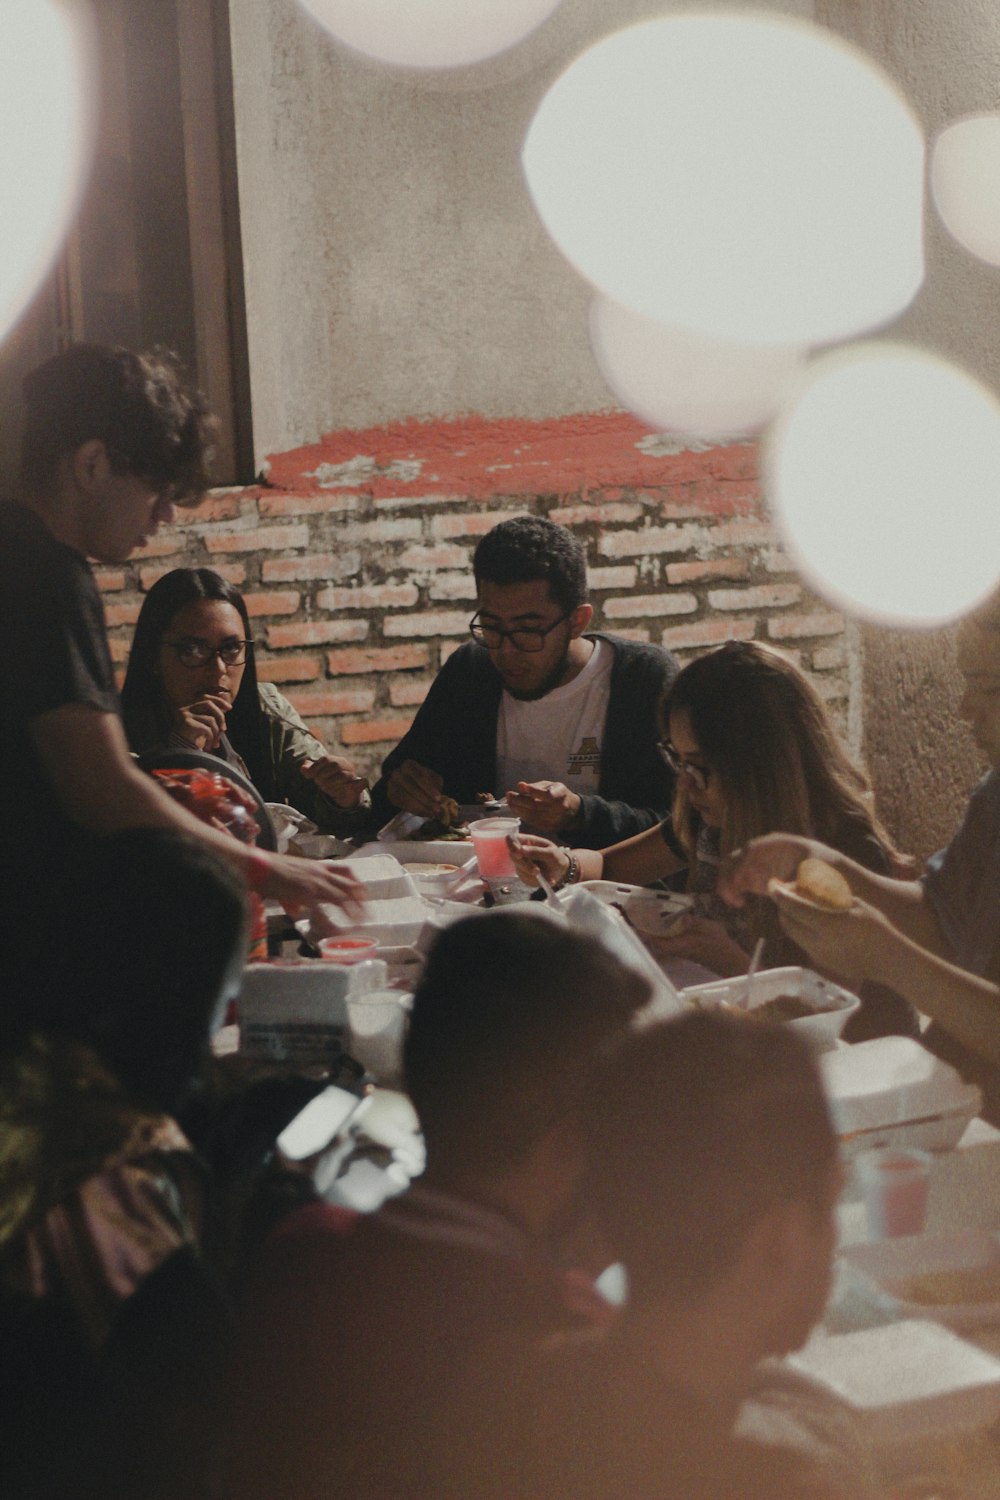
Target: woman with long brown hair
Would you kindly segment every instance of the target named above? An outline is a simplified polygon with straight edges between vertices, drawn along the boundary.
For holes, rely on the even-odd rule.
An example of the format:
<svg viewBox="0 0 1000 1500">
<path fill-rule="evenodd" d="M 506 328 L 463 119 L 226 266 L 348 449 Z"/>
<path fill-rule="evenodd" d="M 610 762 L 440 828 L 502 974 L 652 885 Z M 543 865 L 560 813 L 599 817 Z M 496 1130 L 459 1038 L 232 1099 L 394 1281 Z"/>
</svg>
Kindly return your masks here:
<svg viewBox="0 0 1000 1500">
<path fill-rule="evenodd" d="M 842 748 L 824 702 L 806 675 L 781 653 L 756 642 L 730 642 L 688 664 L 677 676 L 662 705 L 660 753 L 678 777 L 671 821 L 602 851 L 572 850 L 526 834 L 520 840 L 519 874 L 531 882 L 538 867 L 555 886 L 599 877 L 647 886 L 687 868 L 686 889 L 698 899 L 679 934 L 656 942 L 663 956 L 693 960 L 724 976 L 744 972 L 757 937 L 765 938 L 764 962 L 769 966 L 801 960 L 797 951 L 783 938 L 768 900 L 752 897 L 737 911 L 714 894 L 721 860 L 763 833 L 785 832 L 821 840 L 871 870 L 887 874 L 902 861 L 873 810 L 869 780 Z M 909 1029 L 907 1008 L 900 1004 L 898 1022 Z"/>
</svg>

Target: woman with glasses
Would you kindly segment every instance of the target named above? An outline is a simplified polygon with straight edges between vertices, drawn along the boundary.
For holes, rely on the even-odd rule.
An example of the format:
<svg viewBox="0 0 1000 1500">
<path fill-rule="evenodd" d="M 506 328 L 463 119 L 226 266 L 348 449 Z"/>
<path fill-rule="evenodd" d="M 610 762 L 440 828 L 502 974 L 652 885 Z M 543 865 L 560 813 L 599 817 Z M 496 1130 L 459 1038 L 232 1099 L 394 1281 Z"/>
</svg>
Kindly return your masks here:
<svg viewBox="0 0 1000 1500">
<path fill-rule="evenodd" d="M 660 755 L 677 776 L 671 830 L 687 856 L 687 890 L 698 898 L 679 935 L 658 941 L 666 956 L 693 960 L 724 976 L 744 972 L 757 937 L 765 937 L 765 965 L 801 961 L 782 936 L 767 898 L 751 898 L 739 911 L 723 902 L 715 891 L 721 860 L 759 835 L 780 831 L 822 840 L 873 871 L 888 872 L 900 858 L 872 810 L 868 780 L 842 748 L 822 699 L 804 674 L 782 655 L 758 643 L 731 642 L 689 663 L 676 677 L 662 704 Z M 675 873 L 684 864 L 666 843 L 666 824 L 601 851 L 563 849 L 538 838 L 522 837 L 521 878 L 532 879 L 531 866 L 540 867 L 553 885 L 597 877 L 644 885 Z M 909 1030 L 908 1008 L 888 1002 L 886 1008 Z"/>
<path fill-rule="evenodd" d="M 266 802 L 289 802 L 326 831 L 347 832 L 367 815 L 366 783 L 348 760 L 328 755 L 284 696 L 271 684 L 258 682 L 248 613 L 241 593 L 213 570 L 179 568 L 161 577 L 148 592 L 137 622 L 122 695 L 123 720 L 132 750 L 138 754 L 171 746 L 202 751 L 230 762 L 249 777 Z"/>
</svg>

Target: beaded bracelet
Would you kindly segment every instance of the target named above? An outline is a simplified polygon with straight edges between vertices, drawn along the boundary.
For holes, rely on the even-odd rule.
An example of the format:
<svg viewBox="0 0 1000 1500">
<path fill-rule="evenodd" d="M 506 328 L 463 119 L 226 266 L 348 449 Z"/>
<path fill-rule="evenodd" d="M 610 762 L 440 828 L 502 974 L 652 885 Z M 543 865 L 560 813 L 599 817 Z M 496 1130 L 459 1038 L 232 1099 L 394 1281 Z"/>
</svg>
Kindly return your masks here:
<svg viewBox="0 0 1000 1500">
<path fill-rule="evenodd" d="M 577 882 L 580 874 L 580 866 L 575 854 L 570 851 L 568 865 L 564 874 L 553 886 L 553 890 L 557 891 L 562 889 L 566 886 Z"/>
</svg>

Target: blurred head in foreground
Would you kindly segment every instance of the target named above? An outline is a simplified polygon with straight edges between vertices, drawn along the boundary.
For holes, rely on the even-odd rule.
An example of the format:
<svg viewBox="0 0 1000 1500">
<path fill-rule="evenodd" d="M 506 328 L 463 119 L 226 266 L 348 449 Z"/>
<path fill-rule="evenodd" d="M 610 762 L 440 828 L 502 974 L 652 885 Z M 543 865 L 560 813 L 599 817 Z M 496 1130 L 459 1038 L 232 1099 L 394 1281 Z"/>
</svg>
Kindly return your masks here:
<svg viewBox="0 0 1000 1500">
<path fill-rule="evenodd" d="M 630 1293 L 629 1315 L 695 1342 L 722 1338 L 727 1363 L 748 1368 L 764 1356 L 798 1348 L 820 1315 L 828 1295 L 835 1237 L 834 1210 L 841 1183 L 836 1144 L 818 1074 L 807 1047 L 786 1027 L 704 1012 L 696 1012 L 634 1032 L 602 1071 L 588 1114 L 595 1209 L 608 1245 L 627 1268 Z"/>
<path fill-rule="evenodd" d="M 957 634 L 957 663 L 963 682 L 963 691 L 959 706 L 959 715 L 969 725 L 977 746 L 986 756 L 993 768 L 1000 768 L 1000 591 L 992 595 L 962 621 Z"/>
<path fill-rule="evenodd" d="M 584 1158 L 582 1116 L 590 1104 L 589 1079 L 605 1047 L 621 1035 L 650 995 L 645 979 L 620 964 L 599 942 L 539 917 L 499 911 L 458 921 L 436 939 L 416 993 L 403 1057 L 406 1083 L 427 1140 L 428 1179 L 457 1189 L 477 1191 L 504 1202 L 539 1229 L 566 1209 L 581 1179 Z"/>
</svg>

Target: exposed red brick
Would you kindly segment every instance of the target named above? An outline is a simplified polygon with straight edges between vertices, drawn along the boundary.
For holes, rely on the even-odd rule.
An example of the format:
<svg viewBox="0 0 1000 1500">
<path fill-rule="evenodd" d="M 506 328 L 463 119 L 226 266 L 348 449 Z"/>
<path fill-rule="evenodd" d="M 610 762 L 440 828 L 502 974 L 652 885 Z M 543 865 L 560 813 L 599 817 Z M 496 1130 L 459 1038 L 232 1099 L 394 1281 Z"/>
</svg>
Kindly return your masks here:
<svg viewBox="0 0 1000 1500">
<path fill-rule="evenodd" d="M 726 557 L 702 561 L 689 561 L 666 564 L 666 579 L 668 584 L 675 585 L 722 578 L 731 579 L 741 579 L 749 576 L 749 563 L 744 557 Z"/>
<path fill-rule="evenodd" d="M 269 625 L 267 633 L 268 644 L 273 649 L 362 641 L 367 637 L 370 627 L 368 620 L 314 620 L 291 624 Z"/>
<path fill-rule="evenodd" d="M 131 638 L 113 635 L 109 637 L 109 648 L 112 661 L 116 663 L 122 663 L 127 662 L 131 647 Z"/>
<path fill-rule="evenodd" d="M 715 527 L 711 533 L 711 542 L 714 547 L 733 546 L 742 546 L 755 547 L 774 544 L 774 531 L 766 522 L 748 520 L 724 523 Z"/>
<path fill-rule="evenodd" d="M 412 572 L 416 572 L 467 567 L 471 569 L 471 553 L 462 547 L 441 545 L 436 547 L 422 546 L 414 546 L 406 549 L 396 560 L 398 567 Z"/>
<path fill-rule="evenodd" d="M 779 549 L 772 549 L 763 556 L 764 565 L 768 572 L 775 573 L 793 573 L 795 569 L 793 562 L 787 554 Z"/>
<path fill-rule="evenodd" d="M 222 489 L 210 491 L 196 507 L 178 512 L 177 525 L 189 527 L 208 522 L 224 521 L 239 516 L 242 508 L 256 492 L 248 492 L 242 489 Z"/>
<path fill-rule="evenodd" d="M 459 573 L 443 573 L 435 575 L 429 583 L 428 590 L 430 598 L 435 601 L 464 600 L 474 602 L 476 598 L 476 587 L 474 578 L 469 571 Z"/>
<path fill-rule="evenodd" d="M 431 681 L 426 679 L 418 680 L 404 678 L 390 680 L 389 689 L 389 695 L 390 703 L 395 707 L 403 707 L 416 706 L 423 702 L 431 685 Z"/>
<path fill-rule="evenodd" d="M 377 544 L 385 542 L 413 540 L 420 538 L 422 531 L 422 522 L 417 519 L 380 519 L 375 521 L 349 523 L 338 529 L 338 536 L 345 544 Z"/>
<path fill-rule="evenodd" d="M 261 517 L 287 517 L 331 513 L 354 513 L 365 509 L 370 503 L 370 495 L 338 491 L 328 491 L 322 493 L 292 494 L 274 492 L 263 492 L 258 501 L 258 509 Z"/>
<path fill-rule="evenodd" d="M 331 587 L 317 593 L 316 602 L 318 608 L 334 611 L 343 610 L 373 610 L 396 607 L 408 607 L 418 602 L 419 594 L 415 585 L 411 583 L 402 584 L 362 585 L 353 588 Z"/>
<path fill-rule="evenodd" d="M 246 567 L 242 564 L 227 564 L 213 560 L 212 570 L 231 583 L 238 587 L 246 580 Z M 173 571 L 175 564 L 171 563 L 149 568 L 140 569 L 140 583 L 144 593 L 148 591 L 158 579 Z"/>
<path fill-rule="evenodd" d="M 366 673 L 378 673 L 428 667 L 430 659 L 429 646 L 403 645 L 386 648 L 353 649 L 327 653 L 327 669 L 332 676 Z"/>
<path fill-rule="evenodd" d="M 732 610 L 762 608 L 785 608 L 801 601 L 802 589 L 796 584 L 771 584 L 739 589 L 708 590 L 708 602 L 711 608 L 725 611 Z"/>
<path fill-rule="evenodd" d="M 148 544 L 132 553 L 132 561 L 139 561 L 159 557 L 176 556 L 179 565 L 183 558 L 188 542 L 188 538 L 178 535 L 172 528 L 158 533 Z"/>
<path fill-rule="evenodd" d="M 369 712 L 374 708 L 375 694 L 373 690 L 359 690 L 341 689 L 329 687 L 313 690 L 289 688 L 286 695 L 298 712 L 305 718 Z"/>
<path fill-rule="evenodd" d="M 439 505 L 468 503 L 469 496 L 461 493 L 451 494 L 422 494 L 408 495 L 393 493 L 377 495 L 375 503 L 379 508 L 418 508 L 425 511 Z"/>
<path fill-rule="evenodd" d="M 124 570 L 94 569 L 94 573 L 99 589 L 103 592 L 111 592 L 124 590 L 126 581 L 126 576 Z"/>
<path fill-rule="evenodd" d="M 263 562 L 261 570 L 262 581 L 266 583 L 289 581 L 316 581 L 327 582 L 332 578 L 341 578 L 360 567 L 361 558 L 358 552 L 337 553 L 325 552 L 307 554 L 289 558 L 269 559 Z"/>
<path fill-rule="evenodd" d="M 651 635 L 650 631 L 646 629 L 629 627 L 629 628 L 616 629 L 615 634 L 619 637 L 623 639 L 648 643 L 651 639 Z"/>
<path fill-rule="evenodd" d="M 491 530 L 499 521 L 510 519 L 515 516 L 530 514 L 528 510 L 522 508 L 499 513 L 495 511 L 477 514 L 452 515 L 436 517 L 431 521 L 431 532 L 435 537 L 443 539 L 462 536 L 482 536 Z"/>
<path fill-rule="evenodd" d="M 847 663 L 846 651 L 842 645 L 815 649 L 812 653 L 811 664 L 814 670 L 825 671 L 843 668 Z"/>
<path fill-rule="evenodd" d="M 592 503 L 561 507 L 548 512 L 548 518 L 557 524 L 569 527 L 594 523 L 603 525 L 620 524 L 629 524 L 640 518 L 644 510 L 640 504 L 613 503 Z"/>
<path fill-rule="evenodd" d="M 345 746 L 383 742 L 397 743 L 409 729 L 412 720 L 405 717 L 387 720 L 372 720 L 342 725 L 341 740 Z"/>
<path fill-rule="evenodd" d="M 702 547 L 715 540 L 715 533 L 695 525 L 671 525 L 663 527 L 654 527 L 605 533 L 598 540 L 598 551 L 602 556 L 617 557 L 655 553 L 682 552 Z"/>
<path fill-rule="evenodd" d="M 843 630 L 845 625 L 844 617 L 840 613 L 827 612 L 804 615 L 783 616 L 768 620 L 768 635 L 775 640 L 813 637 L 837 634 Z"/>
<path fill-rule="evenodd" d="M 698 609 L 698 600 L 693 594 L 664 592 L 656 595 L 635 595 L 605 601 L 604 614 L 609 619 L 634 619 L 667 615 L 692 614 Z"/>
<path fill-rule="evenodd" d="M 274 551 L 278 550 L 302 548 L 309 545 L 310 537 L 309 527 L 303 524 L 298 526 L 279 526 L 240 530 L 228 528 L 206 533 L 204 537 L 205 546 L 210 553 Z"/>
<path fill-rule="evenodd" d="M 295 614 L 300 607 L 301 597 L 298 592 L 289 590 L 246 593 L 244 597 L 249 615 L 254 618 L 273 614 L 282 615 Z"/>
<path fill-rule="evenodd" d="M 422 613 L 389 616 L 383 620 L 383 635 L 387 638 L 406 638 L 415 636 L 464 635 L 468 628 L 468 613 L 463 611 L 436 613 Z"/>
<path fill-rule="evenodd" d="M 705 619 L 688 625 L 666 628 L 661 637 L 661 643 L 669 649 L 705 648 L 721 644 L 729 639 L 740 640 L 751 640 L 755 636 L 757 623 L 756 619 Z"/>
<path fill-rule="evenodd" d="M 117 626 L 134 624 L 138 617 L 141 608 L 142 598 L 133 595 L 116 602 L 107 603 L 104 610 L 106 623 L 109 628 Z"/>
<path fill-rule="evenodd" d="M 621 565 L 623 566 L 591 567 L 587 569 L 588 586 L 593 590 L 616 589 L 627 590 L 635 586 L 638 571 L 634 565 Z"/>
<path fill-rule="evenodd" d="M 255 660 L 258 678 L 264 681 L 277 682 L 312 681 L 321 675 L 321 663 L 318 657 L 288 655 L 274 658 L 263 658 L 258 655 Z"/>
</svg>

